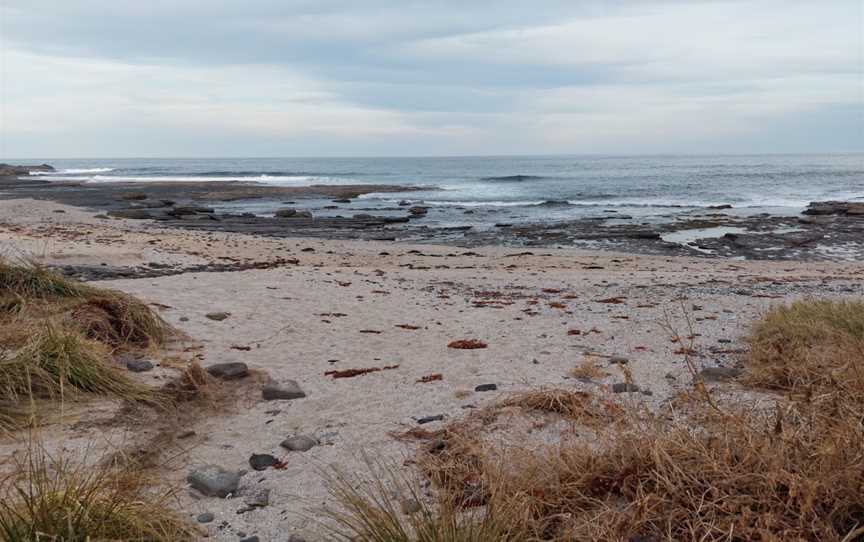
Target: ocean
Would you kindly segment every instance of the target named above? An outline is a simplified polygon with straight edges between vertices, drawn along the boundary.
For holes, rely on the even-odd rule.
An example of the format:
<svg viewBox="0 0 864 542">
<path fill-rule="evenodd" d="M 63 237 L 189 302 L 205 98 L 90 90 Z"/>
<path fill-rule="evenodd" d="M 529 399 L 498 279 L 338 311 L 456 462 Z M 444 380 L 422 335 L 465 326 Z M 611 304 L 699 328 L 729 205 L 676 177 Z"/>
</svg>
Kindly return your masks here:
<svg viewBox="0 0 864 542">
<path fill-rule="evenodd" d="M 864 200 L 864 153 L 838 154 L 719 156 L 581 156 L 362 158 L 52 159 L 15 161 L 29 163 L 48 162 L 59 171 L 41 176 L 47 180 L 74 180 L 91 182 L 216 181 L 237 181 L 284 186 L 300 186 L 318 184 L 391 184 L 415 187 L 412 191 L 395 194 L 367 194 L 354 202 L 352 210 L 391 210 L 401 200 L 438 209 L 431 220 L 449 224 L 484 222 L 486 213 L 505 214 L 510 221 L 561 221 L 619 213 L 650 220 L 663 219 L 720 205 L 733 205 L 732 214 L 797 213 L 813 200 Z M 270 214 L 279 202 L 243 201 L 224 205 L 227 210 Z M 323 209 L 325 201 L 307 203 L 321 214 L 340 212 Z"/>
</svg>

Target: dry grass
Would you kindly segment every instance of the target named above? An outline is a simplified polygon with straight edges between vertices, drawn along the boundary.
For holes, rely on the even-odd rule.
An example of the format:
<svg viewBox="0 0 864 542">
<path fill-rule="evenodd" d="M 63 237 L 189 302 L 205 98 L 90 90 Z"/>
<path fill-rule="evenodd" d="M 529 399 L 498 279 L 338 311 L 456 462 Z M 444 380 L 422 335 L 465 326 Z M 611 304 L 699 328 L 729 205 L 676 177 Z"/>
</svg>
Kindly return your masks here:
<svg viewBox="0 0 864 542">
<path fill-rule="evenodd" d="M 366 518 L 352 528 L 359 540 L 390 540 L 385 538 L 362 538 L 385 524 L 394 529 L 397 522 L 407 531 L 391 540 L 419 541 L 455 540 L 437 525 L 446 517 L 457 517 L 461 526 L 495 525 L 499 533 L 470 540 L 555 541 L 773 541 L 851 542 L 864 539 L 864 397 L 861 342 L 864 335 L 864 303 L 807 301 L 773 309 L 752 327 L 748 383 L 788 391 L 788 398 L 775 400 L 773 407 L 755 402 L 720 405 L 698 393 L 691 416 L 638 415 L 631 409 L 605 407 L 605 399 L 561 390 L 542 390 L 513 397 L 504 403 L 525 409 L 553 413 L 587 427 L 595 438 L 571 439 L 560 445 L 537 443 L 505 450 L 462 422 L 428 435 L 417 462 L 444 502 L 417 527 L 406 517 L 387 510 L 378 493 L 336 493 L 350 519 Z M 436 536 L 420 537 L 421 528 L 435 529 Z M 608 419 L 621 422 L 602 430 Z"/>
<path fill-rule="evenodd" d="M 85 465 L 51 457 L 39 443 L 32 442 L 24 457 L 17 459 L 15 474 L 0 480 L 0 540 L 7 542 L 61 541 L 66 542 L 129 541 L 153 542 L 190 541 L 197 538 L 192 530 L 167 506 L 171 493 L 155 494 L 144 489 L 147 480 L 142 472 L 133 467 L 118 468 L 110 465 Z"/>
<path fill-rule="evenodd" d="M 79 297 L 89 294 L 93 289 L 78 282 L 66 278 L 33 261 L 25 260 L 18 262 L 12 262 L 4 258 L 0 258 L 0 290 L 6 299 L 17 297 L 20 300 Z"/>
<path fill-rule="evenodd" d="M 746 378 L 751 384 L 786 391 L 813 393 L 819 390 L 844 390 L 848 393 L 861 398 L 864 387 L 864 301 L 807 300 L 771 308 L 754 327 L 747 339 L 751 350 Z"/>
<path fill-rule="evenodd" d="M 145 348 L 162 346 L 172 334 L 171 330 L 165 321 L 139 300 L 123 293 L 110 291 L 102 291 L 97 295 L 89 296 L 84 302 L 74 307 L 68 314 L 73 324 L 89 338 L 115 348 Z"/>
<path fill-rule="evenodd" d="M 598 365 L 592 357 L 586 357 L 581 363 L 570 372 L 570 375 L 578 379 L 584 379 L 593 380 L 605 378 L 605 377 L 610 375 Z"/>
</svg>

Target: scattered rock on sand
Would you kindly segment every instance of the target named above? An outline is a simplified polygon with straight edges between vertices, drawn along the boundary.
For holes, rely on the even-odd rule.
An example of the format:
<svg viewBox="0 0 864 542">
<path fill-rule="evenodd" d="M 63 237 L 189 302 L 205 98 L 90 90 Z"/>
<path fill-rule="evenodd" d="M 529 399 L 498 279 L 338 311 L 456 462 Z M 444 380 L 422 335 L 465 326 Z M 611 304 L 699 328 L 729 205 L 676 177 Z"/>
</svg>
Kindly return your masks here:
<svg viewBox="0 0 864 542">
<path fill-rule="evenodd" d="M 150 361 L 143 359 L 130 359 L 126 361 L 126 366 L 129 371 L 138 373 L 152 370 L 154 366 Z"/>
<path fill-rule="evenodd" d="M 699 375 L 706 381 L 728 381 L 740 376 L 742 371 L 740 369 L 728 367 L 706 367 L 700 371 Z"/>
<path fill-rule="evenodd" d="M 437 421 L 441 421 L 444 419 L 444 415 L 435 415 L 431 416 L 422 417 L 415 420 L 420 425 Z"/>
<path fill-rule="evenodd" d="M 298 435 L 290 437 L 282 442 L 280 445 L 290 451 L 295 451 L 304 452 L 309 450 L 318 444 L 318 440 L 312 437 L 304 435 Z"/>
<path fill-rule="evenodd" d="M 281 384 L 266 384 L 262 389 L 262 395 L 263 399 L 268 401 L 275 400 L 292 400 L 306 397 L 306 395 L 297 382 L 293 380 L 288 380 Z"/>
<path fill-rule="evenodd" d="M 212 376 L 224 380 L 232 380 L 242 378 L 248 375 L 248 367 L 245 363 L 239 362 L 229 362 L 227 363 L 221 363 L 212 365 L 206 368 L 207 372 Z"/>
<path fill-rule="evenodd" d="M 495 391 L 498 389 L 496 384 L 492 383 L 494 384 L 482 384 L 475 387 L 475 392 L 482 392 Z"/>
<path fill-rule="evenodd" d="M 214 514 L 209 512 L 204 512 L 206 513 L 199 514 L 196 518 L 198 522 L 203 524 L 212 522 L 215 518 Z"/>
<path fill-rule="evenodd" d="M 121 218 L 137 220 L 149 219 L 153 218 L 151 214 L 146 210 L 142 209 L 123 209 L 110 211 L 107 214 L 114 217 Z"/>
<path fill-rule="evenodd" d="M 612 385 L 612 389 L 613 393 L 628 393 L 639 392 L 640 390 L 639 386 L 631 383 L 616 383 Z"/>
<path fill-rule="evenodd" d="M 612 364 L 617 364 L 621 365 L 628 364 L 630 360 L 626 357 L 617 355 L 609 357 L 609 362 Z"/>
<path fill-rule="evenodd" d="M 255 491 L 248 496 L 246 498 L 244 502 L 249 508 L 262 508 L 268 506 L 270 502 L 270 489 L 266 488 L 262 488 Z"/>
<path fill-rule="evenodd" d="M 249 463 L 252 469 L 258 471 L 262 471 L 279 463 L 277 458 L 269 454 L 252 454 L 249 459 Z"/>
<path fill-rule="evenodd" d="M 224 498 L 236 492 L 238 488 L 241 476 L 238 472 L 229 471 L 217 465 L 210 464 L 192 470 L 188 476 L 187 481 L 193 488 L 206 496 L 213 496 Z"/>
<path fill-rule="evenodd" d="M 212 312 L 206 314 L 205 317 L 211 320 L 216 321 L 223 321 L 227 319 L 231 314 L 227 312 Z"/>
</svg>

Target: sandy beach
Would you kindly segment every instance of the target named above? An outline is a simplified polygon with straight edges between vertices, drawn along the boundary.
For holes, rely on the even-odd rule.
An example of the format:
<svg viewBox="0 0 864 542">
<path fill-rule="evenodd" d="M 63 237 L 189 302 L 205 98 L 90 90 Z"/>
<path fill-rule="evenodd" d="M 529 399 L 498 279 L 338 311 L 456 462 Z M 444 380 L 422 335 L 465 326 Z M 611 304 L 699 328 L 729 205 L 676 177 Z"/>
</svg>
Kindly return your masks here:
<svg viewBox="0 0 864 542">
<path fill-rule="evenodd" d="M 226 382 L 233 399 L 226 409 L 195 419 L 165 454 L 176 456 L 162 474 L 165 483 L 180 487 L 176 507 L 193 521 L 202 513 L 212 513 L 216 521 L 198 526 L 212 540 L 233 540 L 254 535 L 263 540 L 318 540 L 323 531 L 315 511 L 331 503 L 322 474 L 333 467 L 348 472 L 367 470 L 364 454 L 397 465 L 411 457 L 413 447 L 392 437 L 417 426 L 423 417 L 444 416 L 423 426 L 432 429 L 517 391 L 547 386 L 590 390 L 613 397 L 625 365 L 639 390 L 624 394 L 625 400 L 657 408 L 690 382 L 679 343 L 672 342 L 672 330 L 685 334 L 691 321 L 695 344 L 694 358 L 700 367 L 737 367 L 742 337 L 753 319 L 772 304 L 808 296 L 841 297 L 860 293 L 861 263 L 754 262 L 741 260 L 648 256 L 566 249 L 485 247 L 468 249 L 426 244 L 269 238 L 226 232 L 200 232 L 154 226 L 147 221 L 94 218 L 94 211 L 42 201 L 17 199 L 0 201 L 0 245 L 5 256 L 25 255 L 52 266 L 171 269 L 170 275 L 100 281 L 95 284 L 134 294 L 157 308 L 162 317 L 189 337 L 172 352 L 184 359 L 196 358 L 203 366 L 240 361 L 259 374 L 253 380 Z M 251 454 L 271 454 L 284 460 L 284 468 L 244 474 L 240 494 L 269 488 L 269 505 L 243 512 L 243 497 L 224 499 L 204 497 L 187 488 L 185 477 L 195 465 L 214 464 L 233 470 L 248 470 Z M 65 448 L 81 451 L 90 443 L 147 442 L 148 427 L 96 425 L 55 425 L 49 431 Z M 298 400 L 263 400 L 260 383 L 269 379 L 281 386 L 294 380 L 307 396 Z M 288 451 L 279 444 L 291 436 L 311 436 L 318 444 L 306 451 Z M 577 379 L 570 372 L 588 357 L 608 375 Z M 447 347 L 460 338 L 483 341 L 487 348 L 464 350 Z M 335 378 L 327 372 L 371 368 L 384 369 L 350 378 Z M 186 268 L 230 263 L 218 272 L 185 272 Z M 155 382 L 172 371 L 166 365 L 143 377 Z M 252 262 L 268 268 L 236 270 L 229 268 Z M 711 382 L 733 394 L 735 384 Z M 224 312 L 221 322 L 205 316 Z M 491 383 L 494 391 L 474 390 Z"/>
</svg>

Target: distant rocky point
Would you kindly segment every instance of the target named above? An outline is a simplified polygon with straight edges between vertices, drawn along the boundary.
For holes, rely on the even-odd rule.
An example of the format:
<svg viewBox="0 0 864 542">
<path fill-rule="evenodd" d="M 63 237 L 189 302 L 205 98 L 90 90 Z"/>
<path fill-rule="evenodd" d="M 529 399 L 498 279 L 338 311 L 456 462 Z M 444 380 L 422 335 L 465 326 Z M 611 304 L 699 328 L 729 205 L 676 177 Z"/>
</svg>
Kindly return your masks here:
<svg viewBox="0 0 864 542">
<path fill-rule="evenodd" d="M 32 172 L 49 172 L 56 171 L 54 167 L 48 164 L 36 165 L 9 165 L 11 164 L 0 163 L 0 177 L 7 176 L 11 176 L 28 175 Z"/>
</svg>

